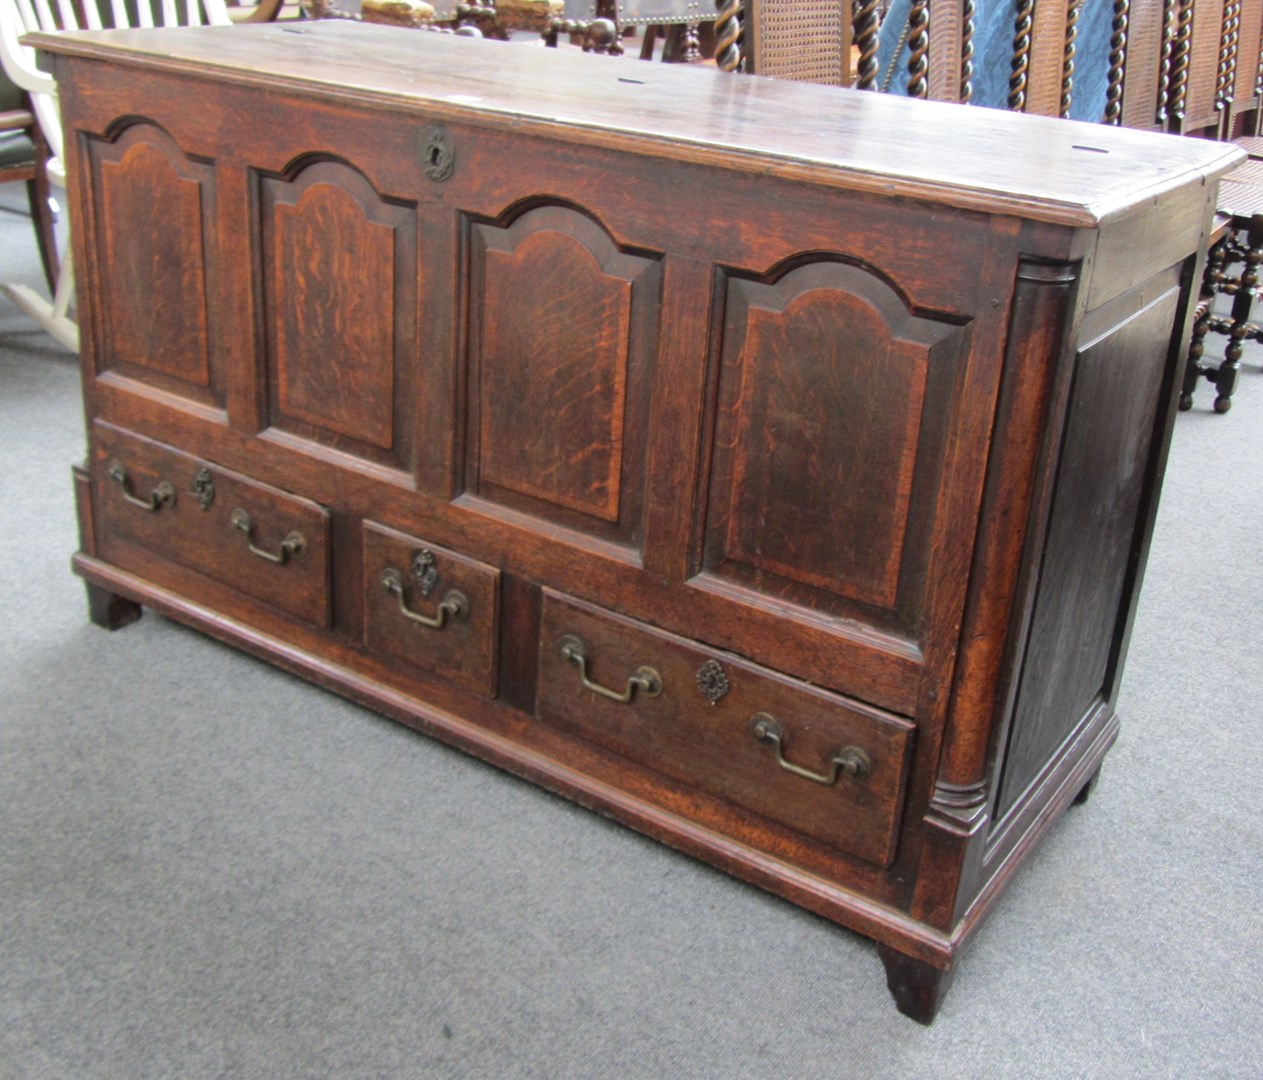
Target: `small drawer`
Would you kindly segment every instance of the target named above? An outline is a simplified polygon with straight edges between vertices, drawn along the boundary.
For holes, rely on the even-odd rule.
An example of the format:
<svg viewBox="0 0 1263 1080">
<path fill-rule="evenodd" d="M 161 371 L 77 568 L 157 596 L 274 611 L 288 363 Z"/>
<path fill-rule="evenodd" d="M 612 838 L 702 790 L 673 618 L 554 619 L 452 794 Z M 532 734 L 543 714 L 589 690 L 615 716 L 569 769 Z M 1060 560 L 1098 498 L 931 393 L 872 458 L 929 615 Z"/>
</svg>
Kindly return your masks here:
<svg viewBox="0 0 1263 1080">
<path fill-rule="evenodd" d="M 97 423 L 93 467 L 94 501 L 104 540 L 118 539 L 133 543 L 190 568 L 316 626 L 328 627 L 330 618 L 329 514 L 323 507 L 150 440 Z"/>
<path fill-rule="evenodd" d="M 543 603 L 539 661 L 538 716 L 543 721 L 839 849 L 879 865 L 889 865 L 894 855 L 915 725 L 908 720 L 791 679 L 767 669 L 547 591 Z"/>
<path fill-rule="evenodd" d="M 365 642 L 370 648 L 486 696 L 495 697 L 497 663 L 499 570 L 429 542 L 366 521 L 363 531 Z"/>
</svg>

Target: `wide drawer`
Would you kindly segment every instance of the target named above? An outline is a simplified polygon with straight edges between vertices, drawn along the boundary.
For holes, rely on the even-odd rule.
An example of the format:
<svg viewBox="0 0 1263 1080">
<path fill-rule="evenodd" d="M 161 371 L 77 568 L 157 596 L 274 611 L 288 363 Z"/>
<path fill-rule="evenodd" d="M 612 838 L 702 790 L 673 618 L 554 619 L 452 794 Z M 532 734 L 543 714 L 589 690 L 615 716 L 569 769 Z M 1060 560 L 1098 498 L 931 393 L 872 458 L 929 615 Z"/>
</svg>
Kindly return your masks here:
<svg viewBox="0 0 1263 1080">
<path fill-rule="evenodd" d="M 914 729 L 911 721 L 789 678 L 765 668 L 545 590 L 542 608 L 537 712 L 539 719 L 844 851 L 883 866 L 893 861 Z"/>
<path fill-rule="evenodd" d="M 495 696 L 498 625 L 499 571 L 495 568 L 419 538 L 365 522 L 363 534 L 363 578 L 366 644 L 372 649 L 486 695 Z"/>
<path fill-rule="evenodd" d="M 94 505 L 103 541 L 124 540 L 141 546 L 317 626 L 328 627 L 330 618 L 329 514 L 323 507 L 145 438 L 97 422 L 92 470 Z"/>
</svg>

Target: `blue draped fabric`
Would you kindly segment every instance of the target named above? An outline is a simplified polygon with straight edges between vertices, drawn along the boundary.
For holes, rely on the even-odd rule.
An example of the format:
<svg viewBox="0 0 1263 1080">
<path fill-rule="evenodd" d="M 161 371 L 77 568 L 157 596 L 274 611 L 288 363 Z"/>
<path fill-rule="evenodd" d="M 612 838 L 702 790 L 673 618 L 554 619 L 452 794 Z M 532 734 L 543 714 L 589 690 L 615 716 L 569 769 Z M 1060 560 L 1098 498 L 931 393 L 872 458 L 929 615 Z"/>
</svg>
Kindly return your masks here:
<svg viewBox="0 0 1263 1080">
<path fill-rule="evenodd" d="M 907 62 L 909 54 L 905 32 L 911 8 L 911 0 L 892 0 L 879 28 L 877 58 L 878 66 L 877 89 L 900 96 L 907 96 Z M 897 64 L 896 70 L 891 70 L 892 57 Z"/>
<path fill-rule="evenodd" d="M 976 0 L 974 47 L 974 70 L 972 104 L 992 108 L 1008 108 L 1013 49 L 1014 30 L 1017 8 L 1016 0 Z"/>
<path fill-rule="evenodd" d="M 971 104 L 991 108 L 1008 108 L 1017 0 L 976 0 L 972 91 Z M 1077 25 L 1076 66 L 1072 87 L 1071 118 L 1094 122 L 1103 119 L 1108 87 L 1109 53 L 1113 0 L 1085 0 Z M 892 0 L 878 33 L 878 87 L 894 95 L 907 96 L 907 64 L 910 53 L 906 31 L 912 0 Z"/>
<path fill-rule="evenodd" d="M 1070 118 L 1091 122 L 1103 121 L 1108 94 L 1110 41 L 1113 11 L 1113 0 L 1086 0 L 1081 10 L 1077 26 L 1075 65 L 1072 87 Z"/>
<path fill-rule="evenodd" d="M 974 46 L 973 104 L 999 108 L 1007 107 L 1014 21 L 1016 12 L 1016 0 L 976 0 Z M 893 0 L 879 30 L 877 59 L 879 68 L 877 86 L 894 95 L 907 96 L 907 64 L 910 53 L 906 31 L 912 0 Z M 896 67 L 891 70 L 892 59 Z"/>
</svg>

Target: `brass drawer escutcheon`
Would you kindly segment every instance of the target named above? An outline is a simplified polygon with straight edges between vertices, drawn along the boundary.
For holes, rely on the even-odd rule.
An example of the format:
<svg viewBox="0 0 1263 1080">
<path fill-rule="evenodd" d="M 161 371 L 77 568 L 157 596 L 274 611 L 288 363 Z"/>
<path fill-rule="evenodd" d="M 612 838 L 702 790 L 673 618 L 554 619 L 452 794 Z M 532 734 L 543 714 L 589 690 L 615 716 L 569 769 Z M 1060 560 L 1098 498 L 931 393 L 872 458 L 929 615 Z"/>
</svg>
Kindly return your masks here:
<svg viewBox="0 0 1263 1080">
<path fill-rule="evenodd" d="M 799 777 L 828 786 L 835 784 L 840 773 L 858 780 L 866 778 L 871 770 L 871 758 L 862 750 L 853 746 L 841 748 L 831 757 L 829 772 L 817 773 L 786 760 L 783 751 L 786 740 L 782 724 L 769 713 L 759 712 L 751 717 L 751 729 L 756 741 L 774 745 L 777 764 L 782 768 Z"/>
<path fill-rule="evenodd" d="M 259 547 L 253 542 L 251 518 L 243 508 L 237 508 L 232 511 L 230 518 L 231 527 L 245 534 L 248 550 L 261 558 L 278 565 L 285 565 L 292 558 L 300 558 L 306 553 L 307 545 L 303 534 L 297 531 L 291 531 L 282 542 L 278 551 L 274 553 Z"/>
<path fill-rule="evenodd" d="M 192 494 L 196 495 L 203 511 L 208 511 L 213 504 L 216 495 L 213 475 L 208 468 L 201 467 L 196 474 L 191 485 Z"/>
<path fill-rule="evenodd" d="M 712 705 L 716 705 L 730 690 L 730 681 L 720 662 L 710 658 L 699 669 L 696 676 L 698 690 L 702 697 Z"/>
<path fill-rule="evenodd" d="M 418 586 L 421 595 L 428 599 L 438 586 L 439 582 L 439 574 L 436 557 L 429 549 L 422 548 L 414 553 L 411 563 L 412 575 Z"/>
<path fill-rule="evenodd" d="M 588 676 L 586 647 L 579 637 L 567 634 L 559 640 L 560 654 L 563 660 L 578 667 L 583 687 L 617 703 L 630 703 L 637 694 L 651 698 L 659 695 L 663 688 L 661 678 L 656 670 L 647 666 L 640 666 L 627 680 L 624 691 L 613 690 L 592 681 Z"/>
<path fill-rule="evenodd" d="M 156 512 L 164 508 L 174 506 L 176 498 L 175 489 L 170 482 L 163 480 L 158 483 L 147 499 L 136 496 L 130 491 L 128 474 L 122 461 L 117 458 L 110 460 L 107 470 L 108 476 L 119 484 L 124 498 L 127 502 L 149 512 Z"/>
<path fill-rule="evenodd" d="M 429 629 L 442 629 L 449 619 L 454 622 L 463 621 L 469 616 L 469 602 L 465 594 L 457 590 L 450 590 L 445 594 L 434 615 L 429 616 L 410 608 L 407 603 L 403 572 L 389 566 L 382 575 L 382 585 L 385 591 L 396 595 L 398 599 L 399 612 L 408 619 Z"/>
</svg>

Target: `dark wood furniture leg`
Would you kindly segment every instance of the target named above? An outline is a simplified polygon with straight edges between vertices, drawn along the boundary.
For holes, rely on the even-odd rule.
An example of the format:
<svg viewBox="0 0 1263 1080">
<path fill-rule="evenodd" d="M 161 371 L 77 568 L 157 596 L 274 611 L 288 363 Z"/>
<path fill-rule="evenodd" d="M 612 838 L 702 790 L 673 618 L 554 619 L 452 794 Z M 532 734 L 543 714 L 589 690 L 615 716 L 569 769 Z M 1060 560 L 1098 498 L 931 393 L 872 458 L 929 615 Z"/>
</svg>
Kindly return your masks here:
<svg viewBox="0 0 1263 1080">
<path fill-rule="evenodd" d="M 950 987 L 954 974 L 954 968 L 940 969 L 905 954 L 889 946 L 879 943 L 877 949 L 886 970 L 888 987 L 900 1012 L 923 1025 L 931 1024 Z"/>
<path fill-rule="evenodd" d="M 55 292 L 60 266 L 55 233 L 56 218 L 52 209 L 50 185 L 45 169 L 50 153 L 46 140 L 38 122 L 34 122 L 31 129 L 31 138 L 35 153 L 35 175 L 27 184 L 28 199 L 33 219 L 42 266 L 50 292 Z"/>
<path fill-rule="evenodd" d="M 1204 355 L 1206 338 L 1211 329 L 1212 307 L 1220 286 L 1225 279 L 1224 269 L 1227 261 L 1228 244 L 1231 237 L 1230 224 L 1224 220 L 1217 239 L 1211 246 L 1202 280 L 1201 290 L 1188 351 L 1184 377 L 1179 402 L 1179 409 L 1186 412 L 1192 408 L 1196 388 L 1203 374 L 1202 359 Z"/>
<path fill-rule="evenodd" d="M 1073 800 L 1073 805 L 1082 805 L 1088 802 L 1099 780 L 1101 769 L 1099 765 L 1080 790 Z"/>
<path fill-rule="evenodd" d="M 1209 332 L 1211 315 L 1210 308 L 1213 298 L 1203 298 L 1194 323 L 1179 402 L 1179 409 L 1185 412 L 1192 408 L 1195 391 L 1203 373 L 1201 360 L 1205 352 L 1205 340 Z"/>
<path fill-rule="evenodd" d="M 45 168 L 49 152 L 42 130 L 30 107 L 29 95 L 22 94 L 20 102 L 24 107 L 0 111 L 0 133 L 24 132 L 31 146 L 31 157 L 28 161 L 23 153 L 15 153 L 15 160 L 0 166 L 0 181 L 25 179 L 27 195 L 45 277 L 51 292 L 55 290 L 59 267 L 54 231 L 55 219 L 49 199 L 49 184 Z"/>
<path fill-rule="evenodd" d="M 656 24 L 650 24 L 644 27 L 641 44 L 640 59 L 650 61 L 654 58 L 657 40 L 660 36 L 665 38 L 665 28 Z"/>
<path fill-rule="evenodd" d="M 143 612 L 140 604 L 86 581 L 85 586 L 87 596 L 90 622 L 111 631 L 123 628 L 137 621 Z"/>
<path fill-rule="evenodd" d="M 1259 280 L 1259 267 L 1263 259 L 1263 214 L 1256 214 L 1250 220 L 1246 233 L 1246 246 L 1243 271 L 1236 285 L 1230 320 L 1226 328 L 1229 339 L 1223 363 L 1216 370 L 1207 372 L 1207 376 L 1218 390 L 1214 406 L 1215 412 L 1226 413 L 1231 407 L 1231 399 L 1236 387 L 1245 340 L 1253 329 L 1250 322 L 1255 293 Z"/>
<path fill-rule="evenodd" d="M 1239 375 L 1241 358 L 1246 338 L 1258 339 L 1262 332 L 1250 319 L 1263 261 L 1263 214 L 1255 214 L 1246 219 L 1234 215 L 1233 229 L 1222 243 L 1212 248 L 1203 282 L 1203 302 L 1207 309 L 1195 322 L 1179 404 L 1181 411 L 1190 409 L 1198 380 L 1202 375 L 1217 388 L 1214 411 L 1223 414 L 1230 410 Z M 1216 366 L 1204 365 L 1205 337 L 1211 331 L 1228 336 L 1223 362 Z M 1234 296 L 1230 316 L 1216 316 L 1211 309 L 1214 297 L 1219 292 Z M 1238 260 L 1244 264 L 1239 277 L 1235 277 L 1227 268 Z"/>
</svg>

